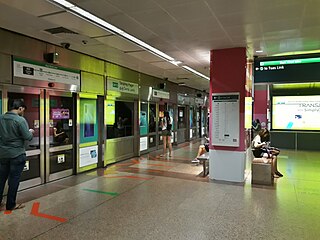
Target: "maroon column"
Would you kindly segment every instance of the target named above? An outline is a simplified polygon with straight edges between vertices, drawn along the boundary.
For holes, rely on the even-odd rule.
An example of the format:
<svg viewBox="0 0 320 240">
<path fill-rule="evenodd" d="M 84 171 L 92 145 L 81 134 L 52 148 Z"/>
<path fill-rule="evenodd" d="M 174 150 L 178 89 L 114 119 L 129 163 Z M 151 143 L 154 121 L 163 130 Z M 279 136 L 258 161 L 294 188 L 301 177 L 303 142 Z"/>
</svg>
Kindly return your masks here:
<svg viewBox="0 0 320 240">
<path fill-rule="evenodd" d="M 214 126 L 212 124 L 212 93 L 239 93 L 240 95 L 239 103 L 240 117 L 240 122 L 236 122 L 233 124 L 239 124 L 239 147 L 217 146 L 212 146 L 212 138 L 210 138 L 210 149 L 214 151 L 210 151 L 210 165 L 214 165 L 210 169 L 210 178 L 214 179 L 230 181 L 243 181 L 242 176 L 244 176 L 243 161 L 243 155 L 245 151 L 245 119 L 244 115 L 245 111 L 245 101 L 246 91 L 245 87 L 246 83 L 246 65 L 247 61 L 246 54 L 246 47 L 235 48 L 215 50 L 211 50 L 210 75 L 210 136 L 212 136 L 212 130 Z M 241 164 L 236 160 L 238 157 L 236 152 L 241 152 L 240 157 Z M 236 164 L 239 164 L 239 172 L 234 171 L 233 167 L 238 168 Z M 217 177 L 214 176 L 216 171 L 220 171 Z M 212 159 L 215 157 L 219 156 L 218 159 Z"/>
</svg>

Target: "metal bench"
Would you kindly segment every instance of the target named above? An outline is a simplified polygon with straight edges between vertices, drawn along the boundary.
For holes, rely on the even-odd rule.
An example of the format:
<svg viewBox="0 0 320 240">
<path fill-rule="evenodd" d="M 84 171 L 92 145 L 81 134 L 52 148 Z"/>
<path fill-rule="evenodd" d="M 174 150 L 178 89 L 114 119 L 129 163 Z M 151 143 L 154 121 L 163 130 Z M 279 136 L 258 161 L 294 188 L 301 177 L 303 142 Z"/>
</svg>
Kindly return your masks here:
<svg viewBox="0 0 320 240">
<path fill-rule="evenodd" d="M 197 158 L 199 161 L 203 166 L 203 177 L 207 176 L 209 174 L 209 152 L 207 152 L 198 157 Z M 208 164 L 206 164 L 207 162 Z"/>
<path fill-rule="evenodd" d="M 268 185 L 273 185 L 274 181 L 274 177 L 272 173 L 272 159 L 270 158 L 266 159 L 262 158 L 254 158 L 252 161 L 251 169 L 252 173 L 251 183 L 253 184 Z"/>
</svg>

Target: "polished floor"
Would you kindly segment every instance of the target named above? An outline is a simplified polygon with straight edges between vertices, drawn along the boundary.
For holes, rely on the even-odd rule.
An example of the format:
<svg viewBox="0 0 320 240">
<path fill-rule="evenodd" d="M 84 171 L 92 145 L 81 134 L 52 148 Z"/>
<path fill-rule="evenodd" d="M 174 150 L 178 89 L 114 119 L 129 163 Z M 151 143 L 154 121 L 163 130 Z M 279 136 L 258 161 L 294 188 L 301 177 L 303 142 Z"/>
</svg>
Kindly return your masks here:
<svg viewBox="0 0 320 240">
<path fill-rule="evenodd" d="M 268 239 L 320 239 L 320 152 L 287 151 L 282 150 L 279 160 L 279 168 L 285 176 L 276 180 L 275 186 L 251 186 L 249 174 L 245 184 L 230 184 L 209 181 L 208 177 L 201 177 L 202 166 L 190 165 L 190 160 L 194 158 L 199 142 L 177 146 L 171 159 L 159 158 L 160 151 L 119 163 L 110 167 L 68 178 L 35 188 L 23 191 L 18 194 L 19 201 L 27 204 L 24 209 L 11 212 L 0 212 L 0 239 L 139 239 Z"/>
</svg>

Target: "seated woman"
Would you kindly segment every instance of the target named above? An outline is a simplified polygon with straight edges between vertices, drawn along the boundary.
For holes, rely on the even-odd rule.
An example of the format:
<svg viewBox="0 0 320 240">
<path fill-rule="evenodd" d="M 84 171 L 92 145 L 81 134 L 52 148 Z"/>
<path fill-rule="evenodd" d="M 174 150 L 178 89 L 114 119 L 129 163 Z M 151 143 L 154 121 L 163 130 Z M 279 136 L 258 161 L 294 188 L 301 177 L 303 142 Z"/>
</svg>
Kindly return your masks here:
<svg viewBox="0 0 320 240">
<path fill-rule="evenodd" d="M 56 127 L 53 128 L 53 132 L 54 142 L 60 144 L 60 145 L 64 143 L 67 144 L 69 140 L 68 136 L 65 132 L 63 128 L 62 122 L 58 121 L 60 122 L 57 122 Z"/>
<path fill-rule="evenodd" d="M 195 163 L 199 163 L 200 161 L 198 160 L 198 156 L 199 157 L 203 154 L 207 152 L 209 152 L 209 138 L 205 137 L 205 142 L 204 144 L 199 146 L 198 152 L 196 157 L 190 162 Z"/>
<path fill-rule="evenodd" d="M 261 158 L 263 157 L 270 158 L 272 162 L 271 161 L 274 177 L 283 177 L 283 174 L 280 173 L 277 168 L 277 156 L 279 155 L 280 151 L 279 149 L 267 146 L 269 145 L 270 137 L 270 133 L 267 129 L 263 129 L 259 131 L 259 132 L 253 140 L 252 143 L 252 149 L 253 155 L 257 158 Z"/>
</svg>

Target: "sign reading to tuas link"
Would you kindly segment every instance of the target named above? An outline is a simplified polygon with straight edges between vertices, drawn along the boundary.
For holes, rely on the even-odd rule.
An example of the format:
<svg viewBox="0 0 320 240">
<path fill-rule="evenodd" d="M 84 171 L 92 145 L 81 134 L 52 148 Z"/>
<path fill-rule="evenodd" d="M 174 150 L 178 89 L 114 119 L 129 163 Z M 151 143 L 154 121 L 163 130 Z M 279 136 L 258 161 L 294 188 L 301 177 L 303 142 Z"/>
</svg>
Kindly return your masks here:
<svg viewBox="0 0 320 240">
<path fill-rule="evenodd" d="M 112 79 L 108 78 L 107 83 L 107 90 L 115 91 L 120 92 L 134 94 L 138 95 L 138 84 L 133 83 L 119 80 Z"/>
<path fill-rule="evenodd" d="M 23 59 L 17 58 L 13 58 L 13 69 L 14 77 L 26 78 L 36 80 L 53 82 L 69 84 L 80 86 L 80 71 L 51 65 L 44 63 Z"/>
</svg>

